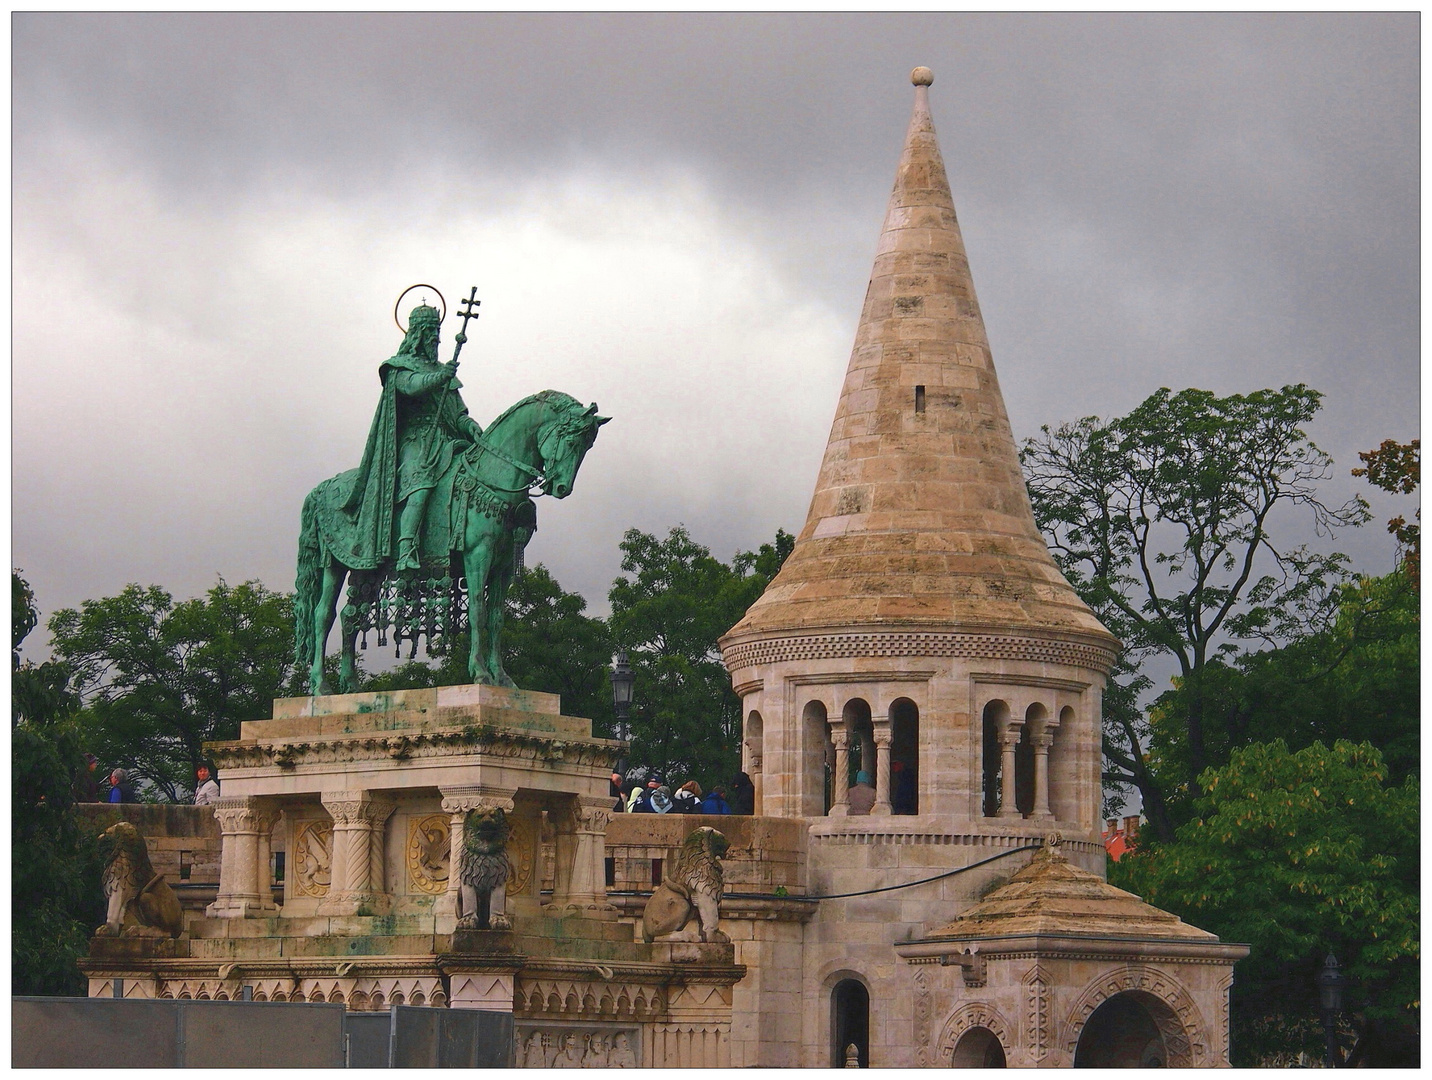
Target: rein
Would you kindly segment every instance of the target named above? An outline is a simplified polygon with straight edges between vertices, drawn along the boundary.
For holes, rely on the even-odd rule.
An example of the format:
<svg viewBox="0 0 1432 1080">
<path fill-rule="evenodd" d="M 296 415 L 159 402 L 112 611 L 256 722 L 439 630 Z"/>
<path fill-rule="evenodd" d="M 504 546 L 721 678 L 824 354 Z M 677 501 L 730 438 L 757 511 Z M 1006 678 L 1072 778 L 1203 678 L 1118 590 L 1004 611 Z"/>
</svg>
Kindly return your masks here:
<svg viewBox="0 0 1432 1080">
<path fill-rule="evenodd" d="M 521 488 L 505 488 L 491 483 L 485 480 L 479 482 L 494 491 L 506 493 L 530 495 L 533 484 L 546 479 L 543 472 L 526 463 L 517 460 L 479 437 L 474 443 L 475 448 L 487 452 L 531 476 L 530 480 Z"/>
</svg>

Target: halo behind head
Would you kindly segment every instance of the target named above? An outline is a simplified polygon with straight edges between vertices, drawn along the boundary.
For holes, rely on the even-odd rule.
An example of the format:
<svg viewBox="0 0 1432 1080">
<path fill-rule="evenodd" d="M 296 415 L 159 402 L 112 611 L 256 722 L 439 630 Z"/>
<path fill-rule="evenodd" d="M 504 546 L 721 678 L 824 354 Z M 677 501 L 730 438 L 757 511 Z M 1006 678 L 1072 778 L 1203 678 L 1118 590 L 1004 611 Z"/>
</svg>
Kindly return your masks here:
<svg viewBox="0 0 1432 1080">
<path fill-rule="evenodd" d="M 411 320 L 409 326 L 405 327 L 400 320 L 399 313 L 405 299 L 410 293 L 416 290 L 430 290 L 436 294 L 441 305 L 441 311 L 437 313 L 437 324 L 441 325 L 446 316 L 446 301 L 441 292 L 436 287 L 426 284 L 416 284 L 409 287 L 402 292 L 395 303 L 394 310 L 394 320 L 400 330 L 406 335 L 411 327 Z M 415 315 L 421 310 L 436 310 L 431 308 L 424 302 L 414 309 L 410 316 Z"/>
</svg>

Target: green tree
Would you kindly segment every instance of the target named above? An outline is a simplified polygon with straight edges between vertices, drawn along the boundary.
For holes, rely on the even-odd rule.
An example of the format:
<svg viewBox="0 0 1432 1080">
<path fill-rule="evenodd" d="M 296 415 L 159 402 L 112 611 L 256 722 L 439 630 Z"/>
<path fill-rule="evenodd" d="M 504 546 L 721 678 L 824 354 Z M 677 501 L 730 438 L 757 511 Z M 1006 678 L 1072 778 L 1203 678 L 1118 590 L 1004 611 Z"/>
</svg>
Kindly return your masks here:
<svg viewBox="0 0 1432 1080">
<path fill-rule="evenodd" d="M 503 641 L 504 664 L 516 684 L 524 688 L 562 695 L 564 713 L 594 720 L 594 732 L 606 738 L 612 734 L 613 713 L 610 665 L 613 649 L 606 621 L 585 614 L 586 601 L 580 594 L 565 592 L 544 566 L 539 564 L 517 575 L 507 597 L 508 615 Z"/>
<path fill-rule="evenodd" d="M 171 595 L 157 586 L 128 585 L 120 594 L 57 612 L 49 622 L 53 654 L 65 666 L 84 704 L 78 718 L 93 751 L 110 767 L 123 766 L 164 801 L 182 801 L 191 792 L 204 741 L 238 738 L 240 722 L 270 716 L 272 699 L 291 691 L 293 679 L 291 596 L 271 592 L 255 580 L 231 587 L 221 578 L 205 597 L 174 604 Z"/>
<path fill-rule="evenodd" d="M 1206 673 L 1211 662 L 1237 651 L 1237 640 L 1288 641 L 1334 610 L 1347 558 L 1274 542 L 1269 523 L 1284 508 L 1305 510 L 1319 533 L 1367 521 L 1367 506 L 1359 497 L 1333 508 L 1318 499 L 1315 485 L 1331 475 L 1331 460 L 1309 440 L 1303 428 L 1320 406 L 1319 392 L 1299 385 L 1221 398 L 1202 390 L 1158 390 L 1123 418 L 1084 418 L 1027 441 L 1021 454 L 1037 519 L 1065 575 L 1126 648 L 1125 681 L 1156 655 L 1173 659 L 1180 674 L 1176 716 L 1165 709 L 1160 756 L 1151 760 L 1149 716 L 1132 707 L 1106 713 L 1104 745 L 1106 786 L 1137 787 L 1155 836 L 1170 839 L 1203 770 L 1218 761 L 1208 740 Z"/>
<path fill-rule="evenodd" d="M 1294 753 L 1277 740 L 1234 750 L 1227 766 L 1204 772 L 1193 818 L 1178 829 L 1176 838 L 1111 864 L 1110 880 L 1226 940 L 1251 944 L 1251 954 L 1237 966 L 1232 999 L 1236 1064 L 1255 1065 L 1278 1053 L 1319 1052 L 1321 1033 L 1314 977 L 1328 951 L 1336 953 L 1351 981 L 1346 1001 L 1366 1032 L 1378 1033 L 1370 1058 L 1390 1065 L 1407 1033 L 1416 1029 L 1419 997 L 1419 787 L 1415 776 L 1391 786 L 1381 754 L 1369 744 L 1315 742 Z"/>
<path fill-rule="evenodd" d="M 20 645 L 37 623 L 33 592 L 18 572 L 12 573 L 12 993 L 31 995 L 77 995 L 85 993 L 85 983 L 75 963 L 86 951 L 90 930 L 104 919 L 98 859 L 93 838 L 80 828 L 71 811 L 74 785 L 86 769 L 81 740 L 73 719 L 77 701 L 68 688 L 63 667 L 53 662 L 38 665 L 20 662 Z"/>
<path fill-rule="evenodd" d="M 1386 439 L 1376 450 L 1358 453 L 1365 466 L 1352 470 L 1352 475 L 1365 477 L 1375 486 L 1394 494 L 1412 494 L 1420 483 L 1420 440 L 1415 439 L 1406 444 Z M 1418 524 L 1409 524 L 1401 514 L 1388 521 L 1387 530 L 1398 540 L 1400 565 L 1415 587 L 1419 579 L 1420 565 L 1420 508 L 1414 513 Z"/>
<path fill-rule="evenodd" d="M 1282 646 L 1208 662 L 1202 682 L 1206 740 L 1212 757 L 1223 762 L 1236 747 L 1280 738 L 1295 751 L 1318 741 L 1329 745 L 1340 739 L 1370 743 L 1380 751 L 1395 783 L 1420 771 L 1420 602 L 1415 586 L 1407 578 L 1405 560 L 1399 572 L 1378 578 L 1359 578 L 1345 586 L 1335 620 L 1325 629 L 1307 633 Z M 1164 693 L 1152 707 L 1150 754 L 1156 761 L 1164 754 L 1166 735 L 1186 711 L 1182 685 Z"/>
<path fill-rule="evenodd" d="M 721 659 L 717 642 L 758 598 L 793 547 L 793 536 L 780 529 L 775 539 L 754 552 L 738 552 L 729 565 L 718 560 L 682 526 L 676 526 L 664 540 L 631 528 L 621 542 L 623 576 L 616 579 L 608 596 L 612 605 L 611 628 L 614 643 L 627 651 L 637 675 L 631 724 L 633 760 L 662 770 L 672 777 L 695 778 L 705 787 L 726 783 L 740 764 L 741 708 Z"/>
</svg>

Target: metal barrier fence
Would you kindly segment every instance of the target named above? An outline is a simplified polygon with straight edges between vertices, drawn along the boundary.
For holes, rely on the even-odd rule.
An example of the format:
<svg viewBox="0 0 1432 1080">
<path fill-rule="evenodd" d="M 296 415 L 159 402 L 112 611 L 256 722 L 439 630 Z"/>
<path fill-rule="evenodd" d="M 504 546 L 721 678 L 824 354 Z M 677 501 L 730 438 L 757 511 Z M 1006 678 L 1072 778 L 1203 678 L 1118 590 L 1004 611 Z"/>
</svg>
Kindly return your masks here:
<svg viewBox="0 0 1432 1080">
<path fill-rule="evenodd" d="M 324 1004 L 135 999 L 12 997 L 12 1068 L 173 1068 L 512 1067 L 514 1026 L 511 1014 L 475 1010 L 396 1006 L 383 1013 L 349 1013 L 343 1004 Z"/>
</svg>

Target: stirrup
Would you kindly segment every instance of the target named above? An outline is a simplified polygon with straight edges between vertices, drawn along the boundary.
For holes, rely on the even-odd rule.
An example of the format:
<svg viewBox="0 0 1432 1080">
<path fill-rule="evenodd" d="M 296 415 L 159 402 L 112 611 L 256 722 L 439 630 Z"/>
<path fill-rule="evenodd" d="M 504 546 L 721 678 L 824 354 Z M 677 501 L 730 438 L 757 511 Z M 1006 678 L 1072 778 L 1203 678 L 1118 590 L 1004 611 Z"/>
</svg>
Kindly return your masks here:
<svg viewBox="0 0 1432 1080">
<path fill-rule="evenodd" d="M 399 540 L 396 570 L 400 571 L 413 570 L 421 570 L 421 565 L 418 550 L 418 543 L 416 539 L 403 538 Z"/>
</svg>

